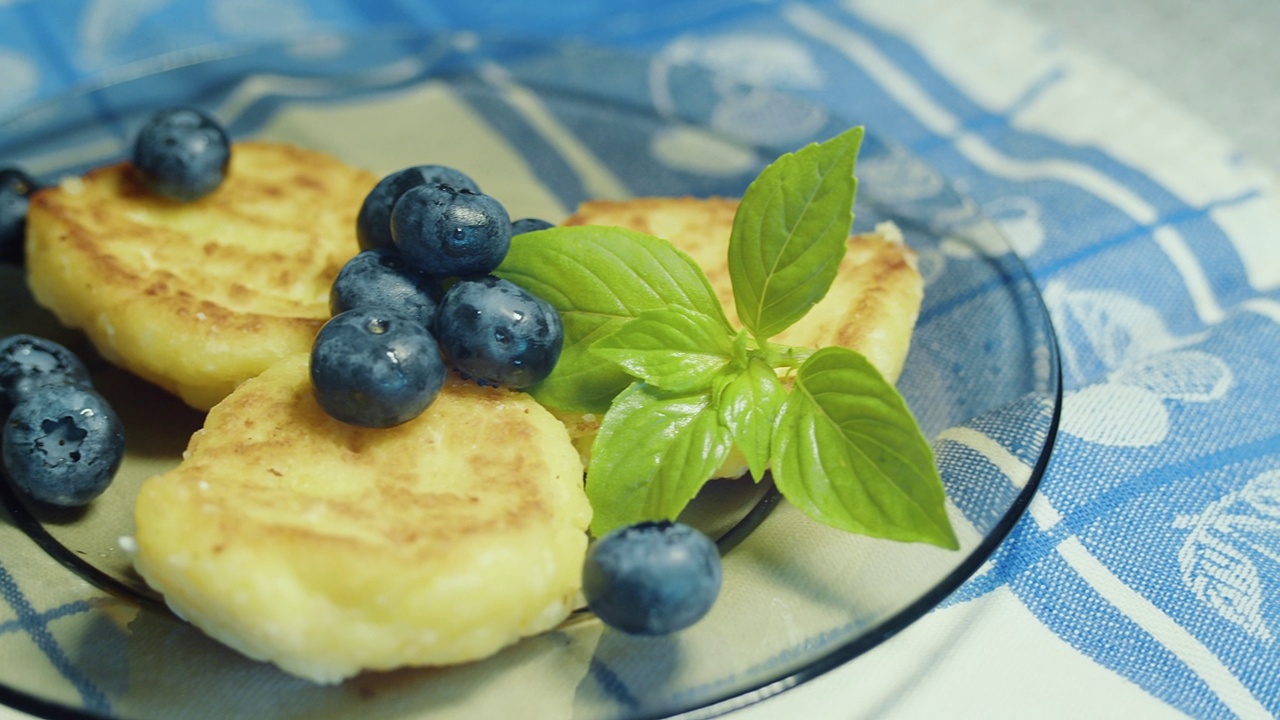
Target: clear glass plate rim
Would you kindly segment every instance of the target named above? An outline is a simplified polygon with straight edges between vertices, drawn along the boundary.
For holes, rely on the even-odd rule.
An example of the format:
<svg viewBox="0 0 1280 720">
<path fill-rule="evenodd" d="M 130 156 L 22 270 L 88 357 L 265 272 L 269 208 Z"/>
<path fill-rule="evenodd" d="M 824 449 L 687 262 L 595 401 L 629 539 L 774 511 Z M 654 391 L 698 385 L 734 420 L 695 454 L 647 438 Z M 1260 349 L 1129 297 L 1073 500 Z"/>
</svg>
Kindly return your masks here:
<svg viewBox="0 0 1280 720">
<path fill-rule="evenodd" d="M 934 608 L 976 572 L 1006 538 L 1024 514 L 1050 462 L 1060 420 L 1063 392 L 1057 340 L 1046 305 L 1025 262 L 1009 249 L 1009 255 L 1022 280 L 1028 281 L 1039 319 L 1043 324 L 1051 371 L 1052 412 L 1044 443 L 1026 483 L 992 528 L 962 562 L 916 600 L 844 644 L 837 645 L 803 668 L 705 702 L 703 706 L 674 714 L 641 715 L 640 718 L 710 718 L 737 710 L 812 680 L 844 664 L 882 643 Z M 643 59 L 647 55 L 633 50 L 565 40 L 542 42 L 531 39 L 469 33 L 430 33 L 392 29 L 340 36 L 325 34 L 282 42 L 239 43 L 223 42 L 167 53 L 158 57 L 131 63 L 92 81 L 77 84 L 60 95 L 25 106 L 0 117 L 0 128 L 19 122 L 23 117 L 47 111 L 62 103 L 125 83 L 145 80 L 150 76 L 188 67 L 281 50 L 335 37 L 355 44 L 391 39 L 409 42 L 445 42 L 453 46 L 510 44 L 515 47 L 532 49 L 577 48 Z M 0 704 L 44 718 L 101 719 L 112 720 L 107 716 L 51 702 L 0 682 Z M 947 190 L 958 197 L 963 197 L 947 182 Z M 881 140 L 893 144 L 892 140 L 877 133 Z M 68 564 L 55 556 L 61 566 Z"/>
</svg>

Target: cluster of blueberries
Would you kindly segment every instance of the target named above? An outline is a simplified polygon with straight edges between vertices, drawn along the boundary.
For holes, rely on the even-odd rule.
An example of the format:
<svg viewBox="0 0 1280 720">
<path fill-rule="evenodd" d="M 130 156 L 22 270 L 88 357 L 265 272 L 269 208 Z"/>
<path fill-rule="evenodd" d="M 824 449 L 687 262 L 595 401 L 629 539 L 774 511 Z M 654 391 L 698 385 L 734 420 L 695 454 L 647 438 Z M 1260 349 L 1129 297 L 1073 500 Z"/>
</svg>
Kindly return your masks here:
<svg viewBox="0 0 1280 720">
<path fill-rule="evenodd" d="M 545 301 L 491 274 L 505 258 L 512 236 L 551 226 L 538 218 L 511 221 L 504 207 L 462 172 L 443 166 L 422 164 L 383 177 L 367 197 L 358 214 L 357 233 L 361 251 L 344 266 L 331 288 L 331 318 L 318 333 L 312 349 L 311 377 L 316 399 L 336 419 L 364 427 L 389 427 L 412 419 L 430 404 L 443 386 L 447 363 L 479 383 L 520 389 L 542 380 L 556 364 L 564 340 L 560 315 Z M 103 492 L 113 479 L 124 455 L 124 430 L 116 413 L 92 385 L 84 364 L 62 345 L 27 334 L 0 339 L 0 417 L 3 421 L 3 464 L 14 485 L 37 501 L 59 506 L 81 506 Z M 710 611 L 723 581 L 718 549 L 704 534 L 680 522 L 642 522 L 613 531 L 591 544 L 583 568 L 583 591 L 590 607 L 606 624 L 632 634 L 661 635 L 687 628 Z M 230 158 L 230 138 L 216 121 L 197 109 L 173 108 L 156 112 L 136 137 L 132 159 L 140 181 L 153 193 L 185 203 L 214 191 L 225 178 Z M 28 199 L 39 185 L 18 169 L 0 169 L 0 262 L 21 263 Z"/>
<path fill-rule="evenodd" d="M 463 374 L 485 384 L 524 389 L 544 378 L 554 366 L 563 344 L 563 329 L 556 309 L 518 286 L 489 274 L 504 260 L 512 236 L 551 225 L 535 218 L 511 222 L 503 206 L 463 173 L 444 166 L 427 165 L 408 168 L 383 178 L 368 196 L 358 215 L 357 232 L 362 252 L 344 266 L 330 292 L 333 317 L 319 332 L 312 353 L 312 381 L 318 401 L 337 419 L 365 426 L 389 426 L 412 418 L 431 402 L 444 380 L 444 358 Z M 640 522 L 607 534 L 592 544 L 583 566 L 583 593 L 591 608 L 606 624 L 632 634 L 661 635 L 687 628 L 706 614 L 716 599 L 723 576 L 717 546 L 701 532 L 679 522 Z"/>
<path fill-rule="evenodd" d="M 558 314 L 550 305 L 513 284 L 489 274 L 503 261 L 513 235 L 551 226 L 543 220 L 525 219 L 512 223 L 504 207 L 462 172 L 442 166 L 421 164 L 384 177 L 367 196 L 360 210 L 356 230 L 362 251 L 344 266 L 331 289 L 331 318 L 318 333 L 312 349 L 311 378 L 316 400 L 332 417 L 362 427 L 392 427 L 416 417 L 436 398 L 445 381 L 447 363 L 481 384 L 523 389 L 546 377 L 559 357 L 564 331 Z M 216 120 L 195 108 L 171 108 L 156 112 L 136 137 L 133 160 L 139 179 L 151 192 L 180 201 L 193 201 L 215 190 L 225 178 L 230 158 L 230 139 Z"/>
<path fill-rule="evenodd" d="M 2 450 L 4 468 L 13 485 L 33 499 L 52 506 L 77 507 L 88 503 L 108 488 L 123 459 L 125 444 L 124 428 L 113 407 L 94 389 L 86 366 L 68 348 L 49 340 L 21 333 L 0 340 L 0 417 L 4 418 Z"/>
<path fill-rule="evenodd" d="M 317 400 L 328 413 L 341 421 L 367 427 L 391 427 L 418 416 L 434 399 L 445 381 L 447 364 L 478 383 L 516 389 L 527 388 L 548 376 L 560 355 L 564 335 L 560 315 L 550 304 L 492 273 L 506 256 L 513 235 L 552 226 L 532 217 L 512 222 L 501 202 L 482 192 L 474 180 L 451 167 L 419 164 L 385 176 L 366 197 L 357 217 L 357 237 L 362 251 L 344 265 L 331 288 L 332 317 L 316 336 L 311 359 L 311 378 Z"/>
</svg>

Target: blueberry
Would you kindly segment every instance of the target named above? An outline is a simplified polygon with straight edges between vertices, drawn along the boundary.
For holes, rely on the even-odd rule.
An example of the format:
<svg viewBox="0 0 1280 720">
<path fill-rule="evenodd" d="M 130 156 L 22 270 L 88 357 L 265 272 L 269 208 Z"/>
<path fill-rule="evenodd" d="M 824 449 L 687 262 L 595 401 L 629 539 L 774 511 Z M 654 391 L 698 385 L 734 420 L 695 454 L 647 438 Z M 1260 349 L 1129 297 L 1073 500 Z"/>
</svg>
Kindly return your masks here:
<svg viewBox="0 0 1280 720">
<path fill-rule="evenodd" d="M 438 165 L 420 165 L 400 170 L 381 179 L 365 199 L 357 218 L 357 238 L 362 249 L 385 248 L 394 247 L 390 226 L 392 210 L 396 202 L 408 189 L 421 185 L 436 185 L 443 184 L 473 193 L 481 193 L 479 187 L 470 177 L 450 167 Z"/>
<path fill-rule="evenodd" d="M 490 272 L 502 262 L 509 248 L 511 235 L 511 222 L 505 209 L 494 197 L 456 189 L 448 185 L 419 185 L 406 191 L 395 204 L 390 218 L 393 240 L 410 265 L 428 274 L 441 277 L 480 275 Z"/>
<path fill-rule="evenodd" d="M 3 429 L 3 460 L 6 471 L 17 488 L 38 501 L 64 507 L 83 506 L 102 493 L 110 484 L 123 459 L 125 443 L 124 429 L 117 415 L 104 398 L 89 387 L 69 384 L 42 385 L 24 397 L 13 409 Z"/>
<path fill-rule="evenodd" d="M 512 236 L 530 232 L 551 228 L 555 226 L 547 221 L 536 218 L 523 218 L 512 222 Z"/>
<path fill-rule="evenodd" d="M 0 262 L 14 264 L 22 263 L 26 223 L 30 196 L 40 187 L 31 177 L 17 168 L 0 169 Z"/>
<path fill-rule="evenodd" d="M 34 390 L 46 385 L 59 384 L 73 384 L 91 386 L 90 376 L 85 366 L 74 353 L 56 342 L 42 338 L 24 334 L 19 334 L 0 339 L 0 418 Z"/>
<path fill-rule="evenodd" d="M 488 275 L 458 280 L 445 294 L 437 314 L 436 334 L 445 355 L 459 371 L 479 382 L 516 389 L 528 387 L 543 379 L 551 372 L 561 352 L 564 334 L 560 315 L 551 305 L 509 281 Z"/>
<path fill-rule="evenodd" d="M 705 535 L 685 524 L 666 521 L 640 523 L 615 530 L 593 543 L 586 555 L 583 572 L 583 591 L 590 609 L 609 626 L 631 634 L 658 635 L 676 632 L 694 624 L 710 610 L 718 594 L 722 579 L 721 561 L 716 546 Z"/>
<path fill-rule="evenodd" d="M 310 372 L 315 397 L 325 411 L 339 421 L 364 427 L 383 428 L 398 425 L 416 417 L 434 400 L 445 382 L 446 368 L 437 344 L 430 331 L 413 318 L 399 311 L 375 306 L 352 309 L 331 318 L 317 334 L 312 350 Z"/>
<path fill-rule="evenodd" d="M 400 254 L 393 248 L 365 250 L 347 262 L 337 276 L 331 289 L 330 300 L 331 314 L 336 315 L 356 307 L 383 306 L 399 310 L 417 319 L 423 327 L 430 328 L 434 321 L 439 295 L 438 281 L 409 269 Z"/>
<path fill-rule="evenodd" d="M 190 108 L 171 108 L 157 112 L 139 132 L 136 138 L 132 160 L 144 185 L 154 193 L 180 201 L 193 201 L 214 191 L 226 177 L 231 151 L 229 138 L 217 121 L 201 111 Z"/>
</svg>

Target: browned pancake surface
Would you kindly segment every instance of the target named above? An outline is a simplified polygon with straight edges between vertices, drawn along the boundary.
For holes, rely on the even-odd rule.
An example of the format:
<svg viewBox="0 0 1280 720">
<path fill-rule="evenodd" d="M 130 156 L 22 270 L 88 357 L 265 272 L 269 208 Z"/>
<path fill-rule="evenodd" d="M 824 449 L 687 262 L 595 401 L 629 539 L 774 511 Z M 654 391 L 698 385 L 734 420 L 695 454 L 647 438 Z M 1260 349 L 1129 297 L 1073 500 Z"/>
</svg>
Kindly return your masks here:
<svg viewBox="0 0 1280 720">
<path fill-rule="evenodd" d="M 482 386 L 453 377 L 424 414 L 396 428 L 367 430 L 329 418 L 313 398 L 305 353 L 285 359 L 244 384 L 210 412 L 178 468 L 145 481 L 136 504 L 137 569 L 179 613 L 217 639 L 313 681 L 332 682 L 366 669 L 457 663 L 484 657 L 527 635 L 554 627 L 573 609 L 587 543 L 585 531 L 591 514 L 582 486 L 582 466 L 562 424 L 526 394 Z"/>
<path fill-rule="evenodd" d="M 35 298 L 67 325 L 84 330 L 104 357 L 177 394 L 194 407 L 207 410 L 242 381 L 256 375 L 278 359 L 308 347 L 315 332 L 328 316 L 328 290 L 343 263 L 359 250 L 353 229 L 359 206 L 378 178 L 324 154 L 274 142 L 235 143 L 227 180 L 210 195 L 187 204 L 151 195 L 137 180 L 128 162 L 107 166 L 35 194 L 30 207 L 27 240 L 28 280 Z"/>
</svg>

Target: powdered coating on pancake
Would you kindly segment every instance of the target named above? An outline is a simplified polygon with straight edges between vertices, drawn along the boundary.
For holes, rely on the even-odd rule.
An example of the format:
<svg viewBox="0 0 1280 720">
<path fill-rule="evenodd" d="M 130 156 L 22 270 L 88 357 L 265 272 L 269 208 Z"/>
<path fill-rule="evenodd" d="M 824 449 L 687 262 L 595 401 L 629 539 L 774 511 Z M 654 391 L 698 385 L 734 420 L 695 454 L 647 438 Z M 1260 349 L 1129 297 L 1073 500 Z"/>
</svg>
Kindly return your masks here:
<svg viewBox="0 0 1280 720">
<path fill-rule="evenodd" d="M 195 202 L 182 203 L 147 193 L 127 162 L 104 167 L 35 194 L 29 209 L 27 248 L 28 282 L 37 301 L 54 312 L 64 324 L 84 330 L 103 356 L 183 398 L 197 409 L 208 409 L 245 379 L 255 376 L 278 359 L 307 348 L 328 313 L 328 291 L 342 264 L 359 250 L 354 233 L 356 212 L 377 177 L 321 153 L 277 143 L 245 142 L 234 145 L 228 178 L 215 192 Z"/>
<path fill-rule="evenodd" d="M 145 481 L 136 505 L 137 569 L 177 612 L 214 637 L 252 657 L 270 660 L 288 671 L 319 682 L 334 682 L 361 670 L 454 663 L 482 658 L 521 638 L 553 627 L 571 612 L 579 585 L 590 511 L 582 486 L 582 466 L 563 426 L 525 394 L 484 387 L 452 377 L 436 401 L 419 418 L 391 429 L 363 429 L 333 420 L 315 402 L 308 380 L 306 354 L 289 358 L 246 383 L 211 411 L 177 469 Z"/>
</svg>

